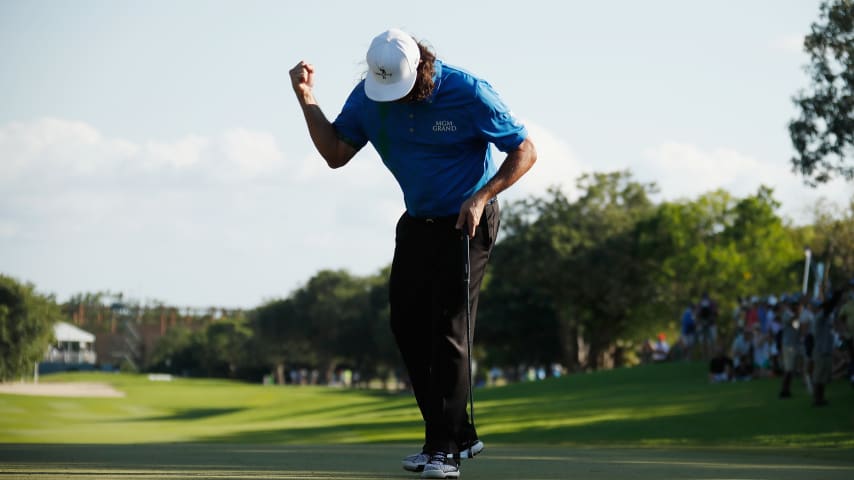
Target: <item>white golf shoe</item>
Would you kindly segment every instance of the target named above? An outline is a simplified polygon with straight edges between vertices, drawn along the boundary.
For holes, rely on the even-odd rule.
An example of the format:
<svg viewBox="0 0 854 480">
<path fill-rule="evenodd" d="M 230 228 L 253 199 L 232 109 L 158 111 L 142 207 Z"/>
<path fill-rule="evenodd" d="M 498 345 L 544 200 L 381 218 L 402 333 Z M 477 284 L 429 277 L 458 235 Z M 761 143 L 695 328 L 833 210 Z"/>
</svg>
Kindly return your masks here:
<svg viewBox="0 0 854 480">
<path fill-rule="evenodd" d="M 430 454 L 423 452 L 407 455 L 402 461 L 403 469 L 413 472 L 421 472 L 425 469 L 425 465 L 430 461 Z M 484 448 L 483 442 L 477 439 L 475 442 L 460 450 L 458 459 L 467 459 L 472 458 L 482 452 Z M 454 454 L 447 454 L 447 458 L 453 458 Z"/>
<path fill-rule="evenodd" d="M 421 453 L 413 454 L 405 457 L 402 462 L 402 465 L 405 470 L 413 472 L 420 472 L 424 470 L 425 466 L 430 460 L 430 455 L 426 453 L 422 452 Z"/>
<path fill-rule="evenodd" d="M 430 479 L 445 479 L 449 478 L 454 479 L 459 478 L 460 474 L 459 464 L 457 460 L 443 452 L 435 452 L 430 458 L 424 467 L 421 478 Z"/>
</svg>

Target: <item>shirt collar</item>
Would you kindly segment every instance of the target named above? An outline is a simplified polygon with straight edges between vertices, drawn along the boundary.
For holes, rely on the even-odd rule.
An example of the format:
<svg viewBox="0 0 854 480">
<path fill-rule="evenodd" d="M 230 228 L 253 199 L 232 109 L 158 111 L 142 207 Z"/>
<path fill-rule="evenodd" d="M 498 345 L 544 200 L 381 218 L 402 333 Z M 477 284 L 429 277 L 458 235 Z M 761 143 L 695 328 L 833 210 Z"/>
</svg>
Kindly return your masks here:
<svg viewBox="0 0 854 480">
<path fill-rule="evenodd" d="M 434 86 L 430 96 L 425 100 L 429 103 L 432 103 L 441 85 L 442 75 L 442 64 L 441 60 L 437 59 L 434 62 L 434 74 L 433 76 Z"/>
</svg>

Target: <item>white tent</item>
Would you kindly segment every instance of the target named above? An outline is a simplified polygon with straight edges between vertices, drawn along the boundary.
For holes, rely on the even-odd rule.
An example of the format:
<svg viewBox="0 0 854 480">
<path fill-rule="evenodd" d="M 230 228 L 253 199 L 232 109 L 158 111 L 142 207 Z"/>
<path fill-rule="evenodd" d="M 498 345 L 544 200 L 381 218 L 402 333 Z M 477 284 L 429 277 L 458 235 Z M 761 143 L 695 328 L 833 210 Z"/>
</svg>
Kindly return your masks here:
<svg viewBox="0 0 854 480">
<path fill-rule="evenodd" d="M 65 342 L 72 343 L 85 343 L 92 344 L 95 340 L 95 335 L 85 331 L 75 326 L 65 322 L 57 322 L 54 326 L 54 333 L 56 342 L 61 344 Z"/>
<path fill-rule="evenodd" d="M 68 323 L 64 322 L 57 322 L 54 326 L 55 343 L 46 351 L 45 362 L 60 364 L 96 364 L 96 353 L 93 351 L 95 339 L 95 335 Z"/>
</svg>

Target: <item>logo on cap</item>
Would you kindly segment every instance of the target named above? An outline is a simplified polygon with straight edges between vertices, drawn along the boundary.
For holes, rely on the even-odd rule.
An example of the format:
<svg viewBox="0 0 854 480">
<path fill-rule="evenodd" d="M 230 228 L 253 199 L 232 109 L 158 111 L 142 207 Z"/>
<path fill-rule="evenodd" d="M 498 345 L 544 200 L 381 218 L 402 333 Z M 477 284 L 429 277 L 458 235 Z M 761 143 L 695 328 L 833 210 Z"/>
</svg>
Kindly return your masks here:
<svg viewBox="0 0 854 480">
<path fill-rule="evenodd" d="M 385 80 L 390 77 L 394 75 L 393 74 L 387 71 L 383 67 L 379 67 L 379 71 L 373 73 L 378 76 Z"/>
<path fill-rule="evenodd" d="M 364 84 L 365 94 L 371 100 L 381 102 L 398 100 L 412 90 L 417 78 L 417 69 L 420 58 L 420 48 L 413 37 L 398 29 L 390 29 L 374 38 L 366 55 L 366 60 L 368 68 Z"/>
</svg>

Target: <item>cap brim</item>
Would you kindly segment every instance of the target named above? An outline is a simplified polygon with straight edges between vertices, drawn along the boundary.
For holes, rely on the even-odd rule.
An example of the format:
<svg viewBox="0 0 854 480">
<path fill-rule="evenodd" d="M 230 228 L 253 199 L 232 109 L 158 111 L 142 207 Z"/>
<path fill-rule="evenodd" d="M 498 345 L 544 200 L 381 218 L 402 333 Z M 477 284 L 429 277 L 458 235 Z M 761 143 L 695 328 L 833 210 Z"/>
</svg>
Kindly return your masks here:
<svg viewBox="0 0 854 480">
<path fill-rule="evenodd" d="M 377 82 L 370 75 L 365 78 L 365 92 L 368 98 L 374 101 L 382 102 L 386 102 L 398 100 L 406 96 L 411 91 L 415 84 L 416 80 L 416 74 L 411 76 L 393 84 L 384 84 Z"/>
</svg>

